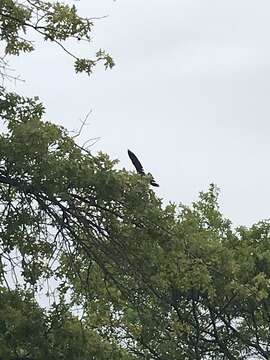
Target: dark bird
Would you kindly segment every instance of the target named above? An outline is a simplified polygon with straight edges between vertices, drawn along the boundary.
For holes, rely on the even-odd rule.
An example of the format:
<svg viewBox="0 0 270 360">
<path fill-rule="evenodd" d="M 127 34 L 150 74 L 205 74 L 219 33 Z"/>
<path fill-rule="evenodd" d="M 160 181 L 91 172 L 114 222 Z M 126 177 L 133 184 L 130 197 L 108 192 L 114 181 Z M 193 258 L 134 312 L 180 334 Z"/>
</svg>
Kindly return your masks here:
<svg viewBox="0 0 270 360">
<path fill-rule="evenodd" d="M 128 150 L 128 154 L 138 174 L 145 175 L 145 173 L 142 165 L 136 156 L 132 151 Z M 152 186 L 158 187 L 160 186 L 156 183 L 151 174 L 147 174 L 150 176 L 151 176 L 150 183 Z"/>
</svg>

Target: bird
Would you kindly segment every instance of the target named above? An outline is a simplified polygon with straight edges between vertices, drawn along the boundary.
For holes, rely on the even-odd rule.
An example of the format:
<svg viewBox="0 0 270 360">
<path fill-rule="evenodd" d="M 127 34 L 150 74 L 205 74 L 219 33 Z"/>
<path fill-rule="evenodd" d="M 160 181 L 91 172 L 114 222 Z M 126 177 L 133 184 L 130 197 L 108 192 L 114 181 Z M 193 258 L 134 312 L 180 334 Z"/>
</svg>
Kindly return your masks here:
<svg viewBox="0 0 270 360">
<path fill-rule="evenodd" d="M 128 155 L 132 162 L 138 174 L 143 175 L 145 175 L 145 173 L 142 165 L 135 154 L 131 151 L 128 148 Z M 150 176 L 151 176 L 150 183 L 152 186 L 159 187 L 159 184 L 157 184 L 151 174 L 147 174 Z"/>
</svg>

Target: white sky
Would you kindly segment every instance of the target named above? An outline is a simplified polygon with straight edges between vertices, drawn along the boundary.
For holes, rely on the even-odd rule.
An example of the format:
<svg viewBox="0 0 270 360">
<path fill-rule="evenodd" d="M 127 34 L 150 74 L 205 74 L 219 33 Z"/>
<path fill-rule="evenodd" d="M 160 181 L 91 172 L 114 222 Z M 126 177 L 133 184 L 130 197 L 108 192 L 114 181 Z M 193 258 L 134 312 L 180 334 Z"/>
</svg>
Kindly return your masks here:
<svg viewBox="0 0 270 360">
<path fill-rule="evenodd" d="M 72 60 L 53 44 L 37 43 L 37 50 L 33 54 L 20 56 L 11 63 L 27 82 L 16 84 L 16 91 L 29 96 L 38 95 L 47 108 L 46 118 L 70 129 L 78 129 L 81 120 L 91 108 L 93 112 L 81 138 L 85 139 L 100 136 L 101 140 L 93 147 L 93 152 L 101 150 L 120 160 L 120 166 L 133 170 L 126 152 L 128 147 L 137 154 L 147 171 L 151 171 L 160 186 L 156 194 L 167 201 L 182 202 L 188 204 L 196 199 L 199 191 L 207 189 L 210 182 L 216 183 L 221 190 L 220 202 L 223 213 L 236 224 L 248 225 L 269 217 L 270 203 L 269 135 L 270 47 L 269 41 L 270 27 L 269 15 L 270 9 L 270 0 L 162 0 L 135 1 L 119 0 L 82 0 L 76 3 L 82 15 L 90 17 L 109 15 L 106 19 L 96 21 L 92 44 L 70 44 L 72 50 L 83 57 L 101 48 L 110 51 L 116 63 L 115 69 L 104 71 L 101 65 L 89 79 L 86 75 L 76 75 L 73 70 Z"/>
</svg>

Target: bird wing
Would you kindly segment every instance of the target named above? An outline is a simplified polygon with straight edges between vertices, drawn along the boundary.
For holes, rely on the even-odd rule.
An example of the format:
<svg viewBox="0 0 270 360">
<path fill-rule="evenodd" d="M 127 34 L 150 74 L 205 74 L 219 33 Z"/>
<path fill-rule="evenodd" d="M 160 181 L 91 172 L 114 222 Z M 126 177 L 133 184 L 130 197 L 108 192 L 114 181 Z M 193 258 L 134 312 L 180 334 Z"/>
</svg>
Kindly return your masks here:
<svg viewBox="0 0 270 360">
<path fill-rule="evenodd" d="M 136 170 L 139 174 L 143 175 L 145 174 L 142 165 L 136 156 L 132 151 L 128 150 L 128 154 L 133 164 L 136 169 Z"/>
</svg>

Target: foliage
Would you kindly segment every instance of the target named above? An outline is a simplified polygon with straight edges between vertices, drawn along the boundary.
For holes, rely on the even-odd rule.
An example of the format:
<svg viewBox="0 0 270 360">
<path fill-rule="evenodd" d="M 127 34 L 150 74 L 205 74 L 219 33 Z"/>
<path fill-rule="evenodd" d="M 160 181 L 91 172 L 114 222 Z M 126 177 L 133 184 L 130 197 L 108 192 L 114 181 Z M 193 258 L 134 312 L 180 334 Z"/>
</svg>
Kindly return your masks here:
<svg viewBox="0 0 270 360">
<path fill-rule="evenodd" d="M 201 193 L 199 201 L 190 207 L 171 205 L 164 207 L 149 186 L 149 179 L 114 168 L 114 162 L 102 153 L 95 157 L 77 145 L 64 129 L 42 121 L 43 108 L 37 99 L 26 99 L 13 94 L 2 94 L 0 106 L 2 119 L 6 124 L 6 132 L 0 137 L 1 169 L 0 174 L 2 279 L 4 284 L 10 283 L 10 271 L 19 278 L 18 282 L 37 292 L 53 279 L 56 283 L 58 301 L 70 309 L 80 306 L 84 331 L 90 328 L 95 330 L 99 337 L 126 351 L 136 359 L 234 359 L 269 358 L 269 324 L 270 304 L 269 293 L 270 259 L 269 238 L 270 224 L 264 220 L 248 229 L 243 227 L 233 230 L 229 221 L 223 218 L 218 208 L 216 188 L 212 185 L 207 193 Z"/>
<path fill-rule="evenodd" d="M 39 34 L 43 40 L 52 42 L 56 44 L 75 60 L 75 68 L 76 72 L 85 72 L 90 75 L 98 62 L 103 62 L 106 68 L 112 68 L 114 63 L 111 57 L 103 50 L 99 50 L 94 58 L 90 59 L 81 58 L 68 50 L 63 43 L 67 40 L 72 39 L 80 41 L 90 42 L 91 38 L 90 35 L 94 24 L 92 19 L 84 18 L 78 15 L 77 10 L 75 6 L 70 6 L 64 3 L 41 0 L 28 0 L 24 1 L 8 0 L 1 0 L 0 5 L 0 41 L 3 42 L 5 54 L 0 57 L 0 74 L 3 76 L 11 76 L 6 73 L 7 68 L 6 55 L 18 55 L 24 52 L 30 52 L 34 50 L 34 43 L 30 36 L 32 30 Z"/>
<path fill-rule="evenodd" d="M 114 168 L 115 162 L 101 152 L 95 157 L 86 149 L 80 147 L 64 128 L 43 121 L 44 108 L 37 98 L 25 98 L 0 88 L 0 117 L 4 128 L 0 137 L 0 359 L 14 360 L 73 359 L 173 360 L 184 359 L 207 360 L 270 359 L 270 295 L 270 222 L 262 221 L 249 228 L 233 229 L 230 222 L 222 216 L 218 206 L 218 191 L 212 184 L 208 191 L 200 194 L 199 200 L 190 206 L 170 204 L 165 206 L 150 188 L 150 178 Z M 0 5 L 0 40 L 4 45 L 6 55 L 16 55 L 34 50 L 33 44 L 29 38 L 29 30 L 37 31 L 44 40 L 53 41 L 75 58 L 75 69 L 90 74 L 97 62 L 104 61 L 105 67 L 113 67 L 112 59 L 101 49 L 94 59 L 82 59 L 72 54 L 64 47 L 63 42 L 71 38 L 89 41 L 93 24 L 91 20 L 79 17 L 74 6 L 42 0 L 1 0 Z M 51 300 L 45 311 L 35 299 L 45 295 Z M 0 66 L 3 76 L 6 65 L 4 55 Z"/>
<path fill-rule="evenodd" d="M 43 360 L 69 359 L 73 360 L 98 359 L 105 360 L 132 359 L 124 351 L 102 339 L 94 330 L 84 325 L 83 321 L 79 321 L 68 309 L 67 306 L 60 304 L 53 304 L 50 311 L 46 312 L 40 308 L 30 292 L 26 292 L 18 289 L 11 291 L 2 288 L 0 292 L 0 350 L 1 358 L 6 360 L 21 359 L 38 359 Z"/>
</svg>

